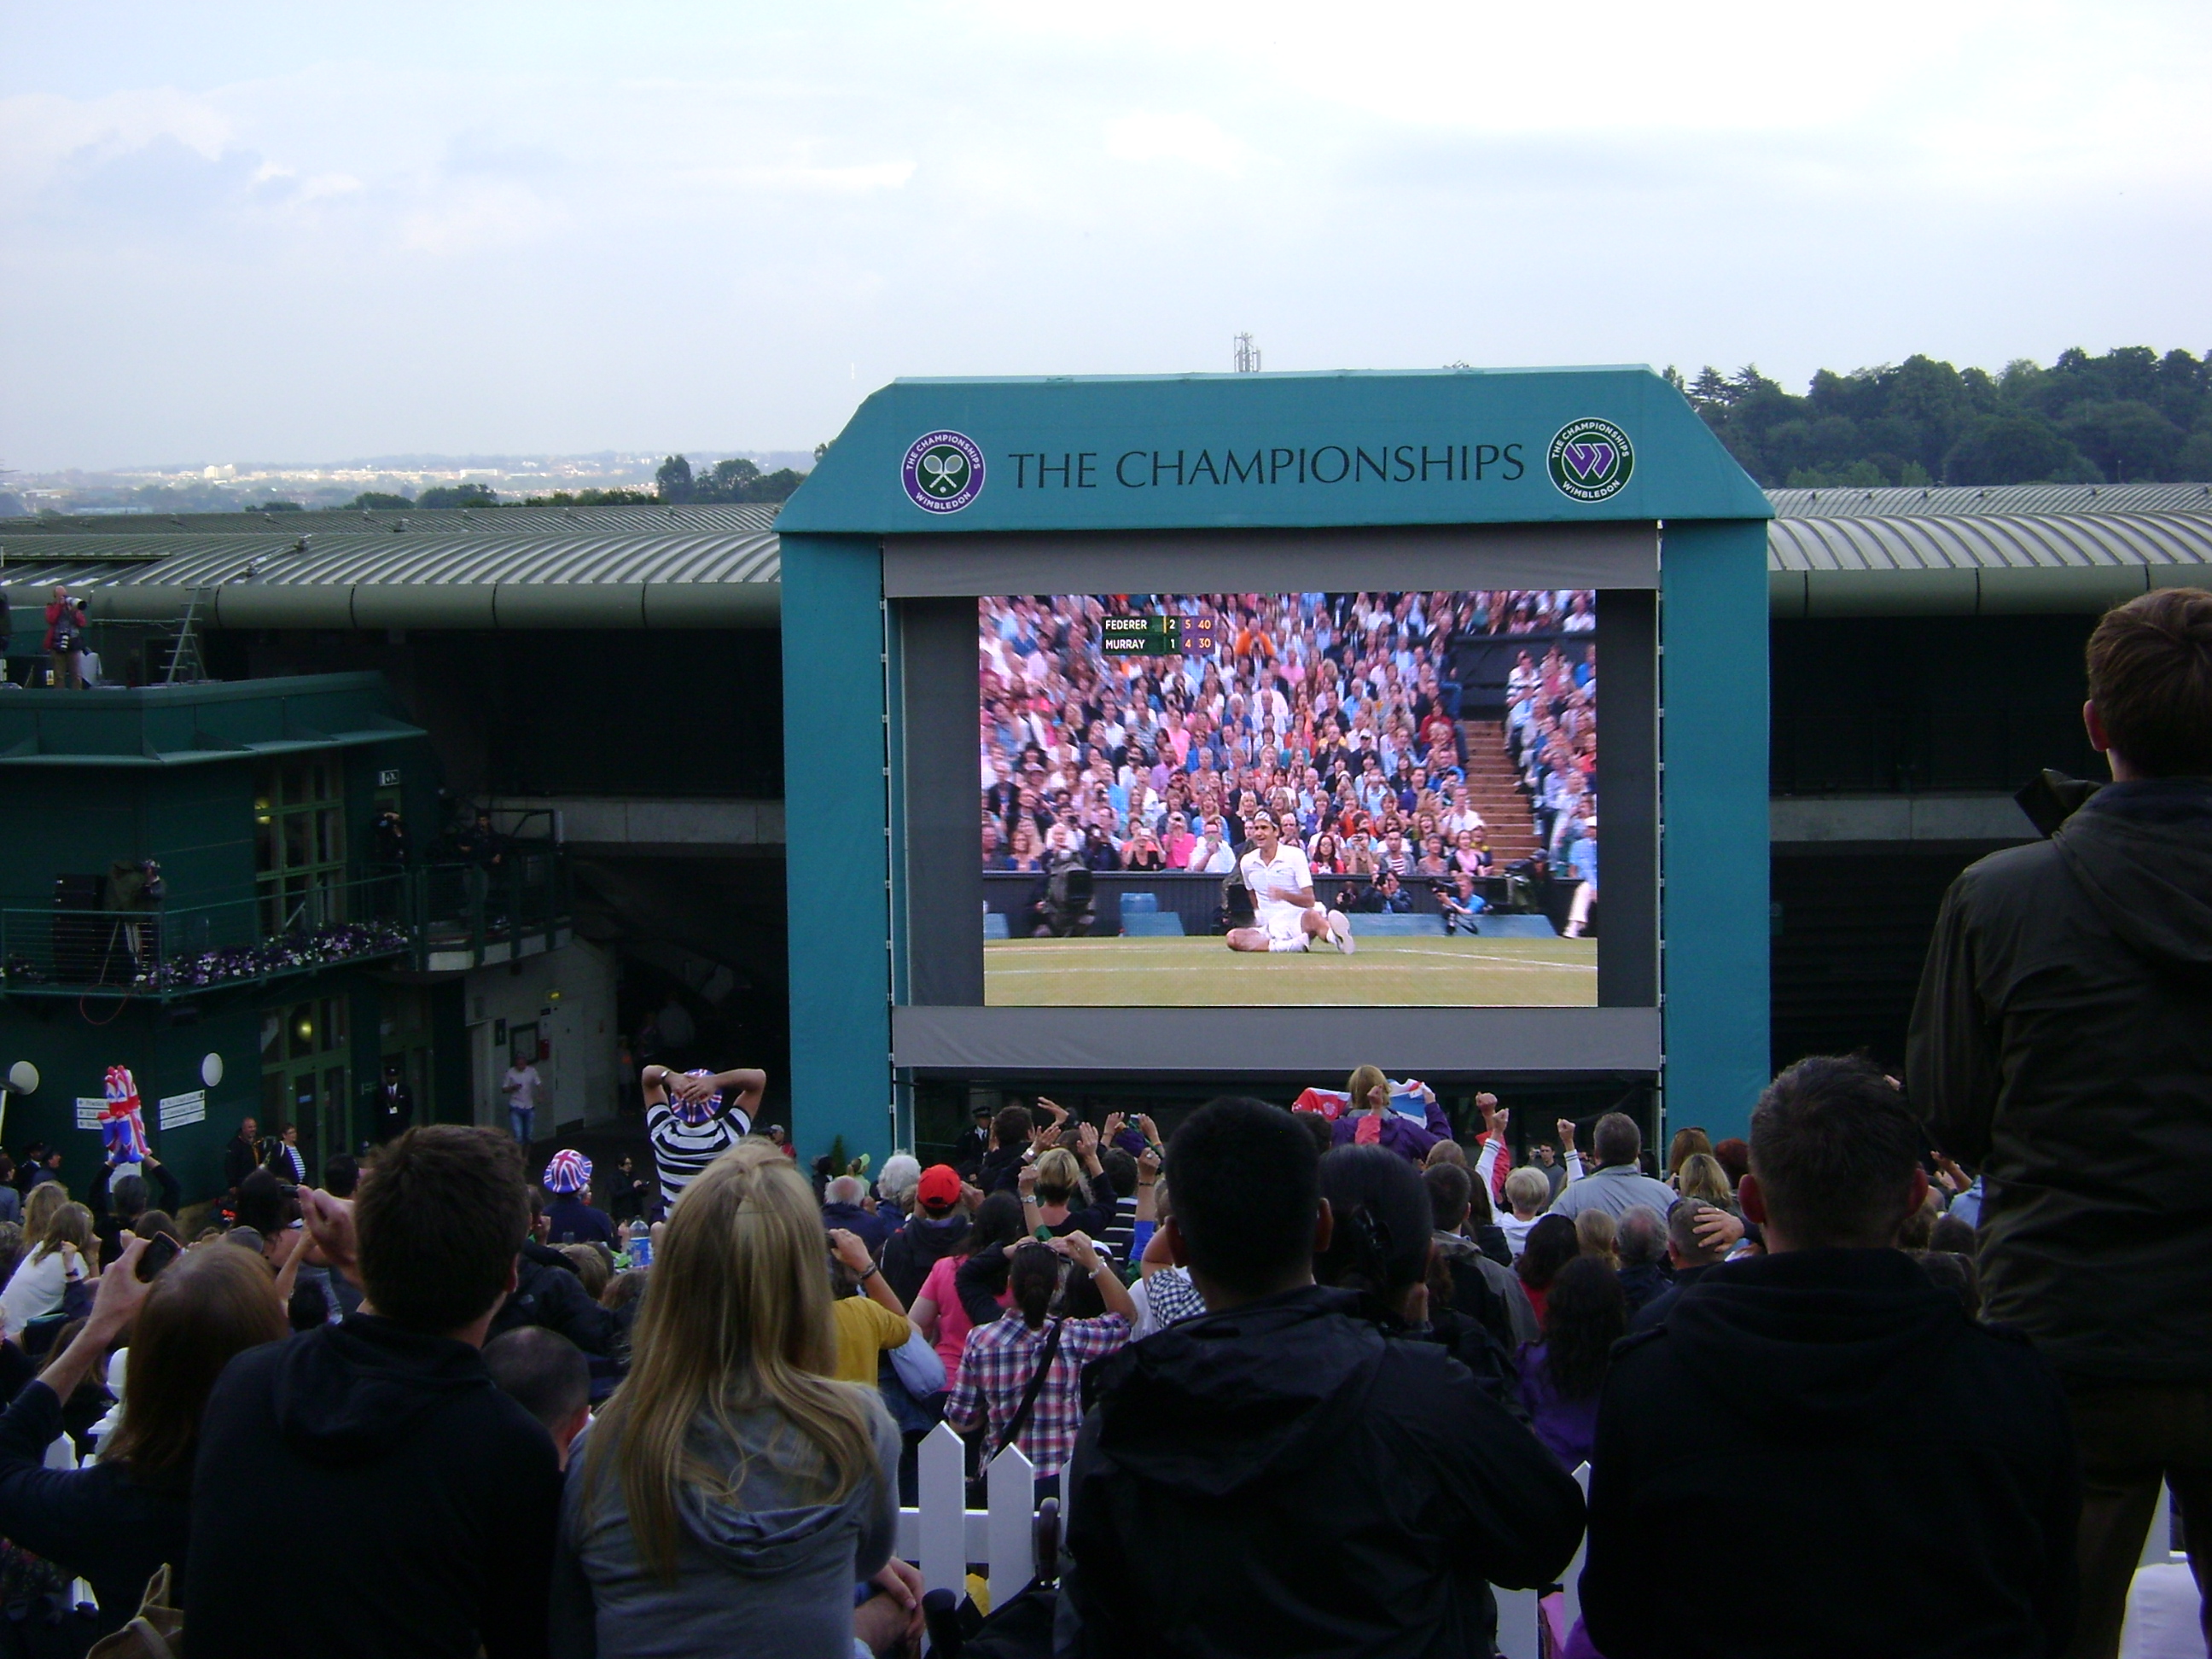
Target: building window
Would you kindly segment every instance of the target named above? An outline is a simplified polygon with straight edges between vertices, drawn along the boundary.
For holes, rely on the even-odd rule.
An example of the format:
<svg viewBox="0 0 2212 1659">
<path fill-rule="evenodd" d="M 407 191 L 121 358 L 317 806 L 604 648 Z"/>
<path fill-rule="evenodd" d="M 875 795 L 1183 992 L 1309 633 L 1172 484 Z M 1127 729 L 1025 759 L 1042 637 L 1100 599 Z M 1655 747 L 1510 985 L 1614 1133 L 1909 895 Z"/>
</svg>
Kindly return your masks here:
<svg viewBox="0 0 2212 1659">
<path fill-rule="evenodd" d="M 345 817 L 342 764 L 336 756 L 294 758 L 264 767 L 257 781 L 254 808 L 258 891 L 262 933 L 269 937 L 344 920 Z"/>
<path fill-rule="evenodd" d="M 263 1012 L 261 1046 L 263 1068 L 262 1133 L 275 1136 L 288 1123 L 299 1128 L 299 1146 L 313 1180 L 319 1182 L 323 1161 L 352 1145 L 349 999 L 343 994 L 307 1000 Z"/>
</svg>

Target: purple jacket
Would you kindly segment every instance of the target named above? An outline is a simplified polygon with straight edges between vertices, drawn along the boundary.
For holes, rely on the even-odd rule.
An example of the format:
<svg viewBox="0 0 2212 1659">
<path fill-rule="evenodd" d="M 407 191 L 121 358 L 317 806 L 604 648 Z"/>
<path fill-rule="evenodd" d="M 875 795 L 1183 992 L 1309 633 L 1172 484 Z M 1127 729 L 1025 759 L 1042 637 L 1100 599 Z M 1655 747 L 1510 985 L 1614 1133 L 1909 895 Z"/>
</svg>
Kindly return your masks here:
<svg viewBox="0 0 2212 1659">
<path fill-rule="evenodd" d="M 1425 1158 L 1429 1150 L 1449 1134 L 1437 1133 L 1394 1112 L 1386 1112 L 1381 1118 L 1379 1144 L 1418 1164 Z M 1337 1146 L 1357 1144 L 1358 1122 L 1368 1114 L 1358 1114 L 1339 1118 L 1334 1127 L 1334 1141 Z"/>
<path fill-rule="evenodd" d="M 1597 1421 L 1599 1396 L 1595 1394 L 1583 1401 L 1567 1401 L 1559 1395 L 1548 1376 L 1544 1345 L 1523 1345 L 1516 1358 L 1522 1400 L 1530 1413 L 1532 1431 L 1569 1472 L 1590 1458 Z"/>
</svg>

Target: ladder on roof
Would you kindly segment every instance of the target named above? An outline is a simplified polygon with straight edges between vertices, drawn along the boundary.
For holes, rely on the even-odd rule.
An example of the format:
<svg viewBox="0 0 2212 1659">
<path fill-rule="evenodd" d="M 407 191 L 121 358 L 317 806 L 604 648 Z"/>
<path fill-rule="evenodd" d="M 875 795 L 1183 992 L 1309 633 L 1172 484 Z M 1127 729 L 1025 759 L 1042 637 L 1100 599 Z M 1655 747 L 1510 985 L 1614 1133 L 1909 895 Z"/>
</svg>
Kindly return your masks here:
<svg viewBox="0 0 2212 1659">
<path fill-rule="evenodd" d="M 172 647 L 163 684 L 169 684 L 198 683 L 206 678 L 199 637 L 199 624 L 203 610 L 210 601 L 210 590 L 203 586 L 190 590 L 179 634 Z"/>
</svg>

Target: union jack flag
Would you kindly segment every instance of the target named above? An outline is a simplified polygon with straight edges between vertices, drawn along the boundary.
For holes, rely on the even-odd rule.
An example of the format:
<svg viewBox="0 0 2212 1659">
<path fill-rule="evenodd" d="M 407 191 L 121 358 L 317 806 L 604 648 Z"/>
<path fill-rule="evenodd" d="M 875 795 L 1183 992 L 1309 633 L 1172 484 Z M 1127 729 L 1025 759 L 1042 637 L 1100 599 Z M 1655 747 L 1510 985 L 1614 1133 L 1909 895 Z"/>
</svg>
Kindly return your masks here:
<svg viewBox="0 0 2212 1659">
<path fill-rule="evenodd" d="M 133 1076 L 129 1068 L 118 1066 L 108 1067 L 105 1081 L 106 1105 L 102 1110 L 100 1127 L 106 1155 L 118 1163 L 143 1163 L 149 1150 L 143 1126 L 141 1102 Z"/>
</svg>

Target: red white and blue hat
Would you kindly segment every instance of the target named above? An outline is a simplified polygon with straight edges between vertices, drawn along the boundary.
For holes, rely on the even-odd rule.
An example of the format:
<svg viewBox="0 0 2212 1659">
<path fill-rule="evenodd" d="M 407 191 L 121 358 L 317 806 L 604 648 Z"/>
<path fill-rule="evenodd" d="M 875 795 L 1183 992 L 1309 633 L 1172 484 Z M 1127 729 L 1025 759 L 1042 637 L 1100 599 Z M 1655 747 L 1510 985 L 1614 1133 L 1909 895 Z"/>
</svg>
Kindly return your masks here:
<svg viewBox="0 0 2212 1659">
<path fill-rule="evenodd" d="M 703 1127 L 720 1114 L 723 1103 L 719 1093 L 699 1101 L 686 1100 L 674 1094 L 672 1091 L 669 1093 L 669 1105 L 674 1115 L 687 1125 L 695 1127 Z M 704 1069 L 693 1069 L 684 1074 L 695 1078 L 710 1078 L 714 1074 Z"/>
<path fill-rule="evenodd" d="M 562 1149 L 551 1155 L 543 1179 L 544 1187 L 555 1194 L 580 1193 L 586 1188 L 592 1178 L 592 1166 L 591 1160 L 580 1152 L 571 1149 Z"/>
</svg>

